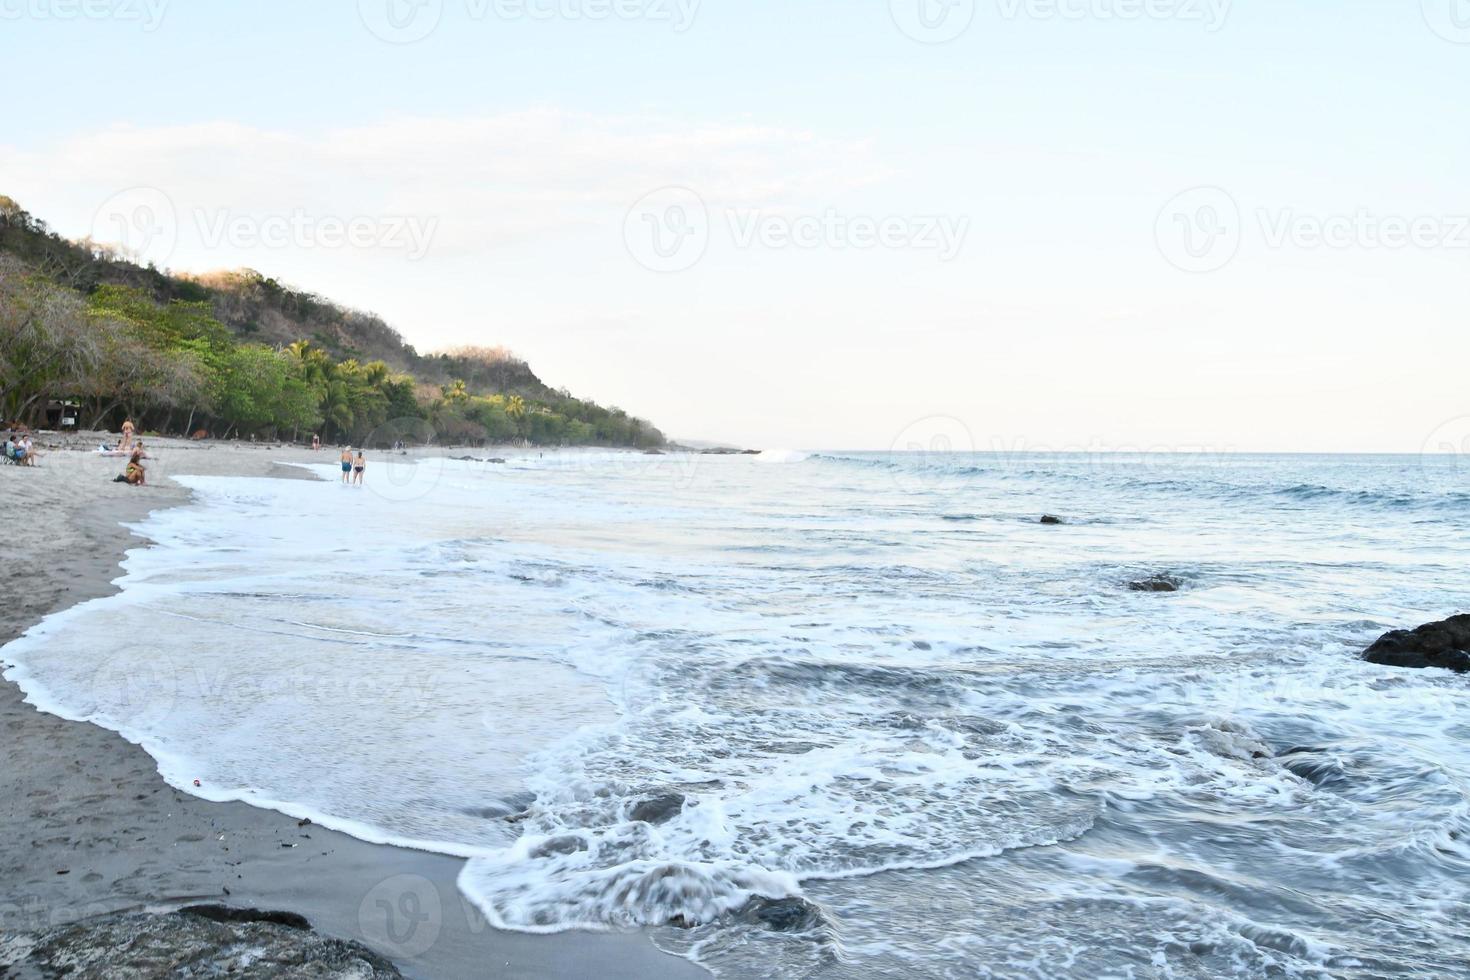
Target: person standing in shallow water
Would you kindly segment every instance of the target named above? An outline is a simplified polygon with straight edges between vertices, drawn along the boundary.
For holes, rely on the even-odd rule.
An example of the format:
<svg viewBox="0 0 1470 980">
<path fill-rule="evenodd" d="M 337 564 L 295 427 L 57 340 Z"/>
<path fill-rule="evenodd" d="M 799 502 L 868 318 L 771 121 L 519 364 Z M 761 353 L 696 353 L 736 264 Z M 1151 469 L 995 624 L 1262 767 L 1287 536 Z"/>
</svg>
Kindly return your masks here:
<svg viewBox="0 0 1470 980">
<path fill-rule="evenodd" d="M 348 483 L 352 474 L 353 464 L 353 458 L 350 448 L 344 448 L 340 455 L 340 461 L 342 476 L 342 482 L 344 485 Z"/>
<path fill-rule="evenodd" d="M 362 485 L 366 465 L 364 452 L 359 450 L 354 461 L 353 468 L 353 485 Z"/>
</svg>

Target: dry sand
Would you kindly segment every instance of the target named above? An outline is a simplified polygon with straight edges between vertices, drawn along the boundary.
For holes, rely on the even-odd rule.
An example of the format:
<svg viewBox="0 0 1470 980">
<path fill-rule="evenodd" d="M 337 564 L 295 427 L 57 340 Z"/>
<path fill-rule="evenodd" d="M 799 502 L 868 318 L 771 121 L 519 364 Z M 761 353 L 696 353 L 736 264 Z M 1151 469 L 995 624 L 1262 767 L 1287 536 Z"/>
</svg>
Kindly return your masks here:
<svg viewBox="0 0 1470 980">
<path fill-rule="evenodd" d="M 706 977 L 688 962 L 657 952 L 642 933 L 573 934 L 545 937 L 500 932 L 490 928 L 454 886 L 462 862 L 453 858 L 375 845 L 244 804 L 219 804 L 180 793 L 163 782 L 150 756 L 113 732 L 42 713 L 26 703 L 15 684 L 0 684 L 0 816 L 0 932 L 32 931 L 118 910 L 166 909 L 202 900 L 301 913 L 322 933 L 363 942 L 389 957 L 410 977 Z M 146 544 L 121 525 L 188 500 L 188 492 L 168 479 L 169 474 L 311 478 L 285 462 L 334 462 L 336 453 L 248 445 L 151 441 L 150 487 L 134 488 L 111 482 L 125 462 L 83 451 L 46 452 L 36 468 L 0 467 L 0 499 L 6 519 L 0 554 L 0 643 L 7 642 L 53 611 L 112 592 L 124 550 Z"/>
</svg>

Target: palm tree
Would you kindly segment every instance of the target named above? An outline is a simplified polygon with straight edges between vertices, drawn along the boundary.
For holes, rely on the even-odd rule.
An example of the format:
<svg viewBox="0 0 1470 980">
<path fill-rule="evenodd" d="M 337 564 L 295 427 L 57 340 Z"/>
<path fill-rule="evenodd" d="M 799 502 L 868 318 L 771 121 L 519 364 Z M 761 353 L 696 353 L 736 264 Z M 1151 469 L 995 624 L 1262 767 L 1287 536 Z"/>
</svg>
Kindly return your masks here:
<svg viewBox="0 0 1470 980">
<path fill-rule="evenodd" d="M 340 379 L 332 379 L 326 384 L 320 409 L 325 421 L 340 433 L 350 430 L 355 420 L 352 404 L 350 385 Z"/>
<path fill-rule="evenodd" d="M 311 341 L 302 339 L 288 345 L 284 350 L 299 362 L 302 368 L 303 378 L 310 384 L 326 381 L 331 373 L 331 364 L 325 351 L 313 346 Z"/>
<path fill-rule="evenodd" d="M 512 419 L 519 420 L 525 416 L 527 409 L 526 403 L 522 397 L 518 395 L 513 395 L 508 398 L 506 408 L 506 414 Z"/>
</svg>

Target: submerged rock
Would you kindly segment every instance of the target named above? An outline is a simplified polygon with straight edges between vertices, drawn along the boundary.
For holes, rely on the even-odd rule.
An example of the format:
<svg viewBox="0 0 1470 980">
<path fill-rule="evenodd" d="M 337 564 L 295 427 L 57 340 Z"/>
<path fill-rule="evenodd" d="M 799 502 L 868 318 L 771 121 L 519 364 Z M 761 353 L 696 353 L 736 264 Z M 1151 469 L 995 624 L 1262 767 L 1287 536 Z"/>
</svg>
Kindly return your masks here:
<svg viewBox="0 0 1470 980">
<path fill-rule="evenodd" d="M 1342 762 L 1326 749 L 1322 748 L 1297 746 L 1288 750 L 1277 757 L 1283 767 L 1300 778 L 1319 786 L 1329 787 L 1347 781 L 1347 771 Z"/>
<path fill-rule="evenodd" d="M 359 943 L 323 937 L 311 931 L 306 919 L 292 913 L 259 911 L 218 906 L 195 906 L 164 915 L 130 913 L 88 920 L 40 933 L 12 936 L 0 948 L 0 975 L 35 976 L 65 976 L 79 980 L 149 980 L 156 977 L 228 977 L 250 980 L 285 977 L 319 980 L 391 980 L 402 976 L 390 962 Z"/>
<path fill-rule="evenodd" d="M 1170 593 L 1179 591 L 1183 584 L 1178 579 L 1167 575 L 1158 575 L 1129 583 L 1129 589 L 1136 592 L 1161 593 Z"/>
<path fill-rule="evenodd" d="M 222 905 L 211 904 L 189 906 L 179 910 L 179 914 L 194 916 L 225 924 L 233 923 L 237 924 L 260 923 L 273 924 L 302 931 L 311 931 L 311 925 L 304 916 L 291 912 L 235 908 Z"/>
<path fill-rule="evenodd" d="M 1380 665 L 1420 669 L 1425 668 L 1441 668 L 1463 673 L 1470 672 L 1470 615 L 1458 615 L 1447 620 L 1422 626 L 1416 629 L 1393 631 L 1380 638 L 1363 655 L 1363 659 Z"/>
<path fill-rule="evenodd" d="M 643 822 L 651 824 L 659 824 L 667 822 L 681 813 L 687 798 L 681 793 L 669 793 L 643 799 L 636 803 L 629 812 L 629 820 L 636 822 Z"/>
<path fill-rule="evenodd" d="M 552 838 L 545 841 L 532 851 L 531 856 L 537 859 L 542 859 L 555 856 L 563 856 L 588 850 L 587 841 L 576 835 L 565 835 L 560 837 Z"/>
<path fill-rule="evenodd" d="M 753 897 L 735 913 L 737 917 L 752 924 L 758 924 L 774 931 L 794 933 L 813 931 L 826 925 L 826 917 L 820 908 L 806 899 L 795 897 L 776 899 Z"/>
<path fill-rule="evenodd" d="M 1040 519 L 1040 523 L 1044 525 L 1062 525 L 1065 523 L 1062 518 L 1048 514 L 1042 516 Z"/>
</svg>

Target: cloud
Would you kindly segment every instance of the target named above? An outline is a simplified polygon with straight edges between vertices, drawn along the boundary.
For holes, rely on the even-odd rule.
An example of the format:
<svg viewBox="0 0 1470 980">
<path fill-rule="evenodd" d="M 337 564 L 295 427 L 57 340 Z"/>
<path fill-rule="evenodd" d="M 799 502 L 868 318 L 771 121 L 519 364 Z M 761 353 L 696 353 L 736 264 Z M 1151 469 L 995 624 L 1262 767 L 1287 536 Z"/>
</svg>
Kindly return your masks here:
<svg viewBox="0 0 1470 980">
<path fill-rule="evenodd" d="M 121 193 L 138 188 L 156 189 L 173 205 L 179 229 L 167 259 L 185 267 L 231 264 L 241 249 L 220 248 L 221 217 L 256 223 L 293 216 L 305 221 L 413 218 L 436 223 L 433 256 L 452 257 L 558 238 L 591 227 L 616 226 L 633 202 L 667 185 L 692 187 L 713 207 L 778 207 L 817 201 L 882 180 L 887 173 L 867 141 L 825 138 L 804 130 L 738 123 L 693 123 L 652 116 L 598 116 L 540 108 L 478 117 L 401 117 L 314 132 L 271 130 L 225 121 L 169 126 L 116 126 L 29 149 L 0 144 L 1 189 L 67 235 L 116 239 L 110 223 L 97 221 L 97 211 Z"/>
</svg>

